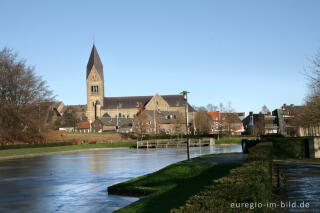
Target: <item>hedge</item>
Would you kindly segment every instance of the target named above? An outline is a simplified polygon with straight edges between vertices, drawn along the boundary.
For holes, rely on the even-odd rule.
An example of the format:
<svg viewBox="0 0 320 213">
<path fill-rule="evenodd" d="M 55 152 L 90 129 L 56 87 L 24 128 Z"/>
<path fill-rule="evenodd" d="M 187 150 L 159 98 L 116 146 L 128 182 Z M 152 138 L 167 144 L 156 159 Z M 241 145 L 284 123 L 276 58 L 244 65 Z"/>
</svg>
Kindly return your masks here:
<svg viewBox="0 0 320 213">
<path fill-rule="evenodd" d="M 308 158 L 309 153 L 308 142 L 308 138 L 306 137 L 275 137 L 265 136 L 260 139 L 264 141 L 272 142 L 273 147 L 273 151 L 274 157 L 280 159 L 293 158 L 295 159 Z"/>
</svg>

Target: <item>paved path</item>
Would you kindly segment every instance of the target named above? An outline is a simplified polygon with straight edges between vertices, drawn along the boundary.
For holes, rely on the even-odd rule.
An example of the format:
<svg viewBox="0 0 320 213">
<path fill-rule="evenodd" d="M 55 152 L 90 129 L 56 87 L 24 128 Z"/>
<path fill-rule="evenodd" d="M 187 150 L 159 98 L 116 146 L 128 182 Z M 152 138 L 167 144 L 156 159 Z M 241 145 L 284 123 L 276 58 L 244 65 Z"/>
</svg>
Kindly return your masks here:
<svg viewBox="0 0 320 213">
<path fill-rule="evenodd" d="M 238 152 L 236 153 L 226 153 L 210 155 L 206 156 L 202 156 L 198 158 L 192 159 L 192 161 L 199 161 L 208 162 L 225 163 L 237 163 L 242 164 L 247 158 L 247 154 L 243 154 L 243 153 Z"/>
</svg>

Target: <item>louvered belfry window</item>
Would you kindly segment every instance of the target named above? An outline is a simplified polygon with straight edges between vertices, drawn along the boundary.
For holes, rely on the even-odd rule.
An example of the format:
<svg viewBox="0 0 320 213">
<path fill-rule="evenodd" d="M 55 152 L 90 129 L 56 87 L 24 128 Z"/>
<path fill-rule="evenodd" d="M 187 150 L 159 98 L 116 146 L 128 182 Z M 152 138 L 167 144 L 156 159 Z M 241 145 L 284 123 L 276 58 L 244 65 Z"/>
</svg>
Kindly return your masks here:
<svg viewBox="0 0 320 213">
<path fill-rule="evenodd" d="M 98 91 L 98 86 L 91 86 L 91 92 L 93 93 L 97 93 Z"/>
</svg>

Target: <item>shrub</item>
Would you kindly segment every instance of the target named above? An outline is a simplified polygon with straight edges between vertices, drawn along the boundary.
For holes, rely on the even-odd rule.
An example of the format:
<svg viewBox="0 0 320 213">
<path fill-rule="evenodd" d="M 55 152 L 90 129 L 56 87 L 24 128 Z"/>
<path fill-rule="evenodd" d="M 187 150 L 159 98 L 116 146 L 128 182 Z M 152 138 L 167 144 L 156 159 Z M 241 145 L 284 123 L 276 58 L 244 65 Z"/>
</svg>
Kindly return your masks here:
<svg viewBox="0 0 320 213">
<path fill-rule="evenodd" d="M 307 157 L 307 151 L 308 153 L 307 147 L 308 139 L 306 138 L 278 138 L 272 140 L 273 147 L 274 157 L 282 159 L 289 158 L 299 158 L 299 159 Z"/>
</svg>

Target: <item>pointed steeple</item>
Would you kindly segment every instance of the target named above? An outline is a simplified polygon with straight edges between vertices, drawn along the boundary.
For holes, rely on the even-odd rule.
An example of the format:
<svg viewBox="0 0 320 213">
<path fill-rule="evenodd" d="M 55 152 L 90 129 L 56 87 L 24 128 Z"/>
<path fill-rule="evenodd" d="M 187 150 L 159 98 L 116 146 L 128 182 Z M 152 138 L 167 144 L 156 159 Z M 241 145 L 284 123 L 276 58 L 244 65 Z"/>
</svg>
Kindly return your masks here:
<svg viewBox="0 0 320 213">
<path fill-rule="evenodd" d="M 102 62 L 101 61 L 99 55 L 95 46 L 95 44 L 93 44 L 92 50 L 90 56 L 87 66 L 87 73 L 86 77 L 88 78 L 89 75 L 92 69 L 93 65 L 94 65 L 97 71 L 100 75 L 101 79 L 104 79 L 103 68 Z"/>
</svg>

